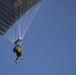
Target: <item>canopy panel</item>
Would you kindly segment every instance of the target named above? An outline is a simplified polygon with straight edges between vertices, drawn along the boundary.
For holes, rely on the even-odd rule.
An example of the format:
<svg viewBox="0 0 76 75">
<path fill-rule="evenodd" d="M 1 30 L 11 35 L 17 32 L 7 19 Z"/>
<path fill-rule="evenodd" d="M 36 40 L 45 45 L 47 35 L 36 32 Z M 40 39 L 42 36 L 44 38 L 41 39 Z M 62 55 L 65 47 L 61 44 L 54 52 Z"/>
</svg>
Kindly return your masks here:
<svg viewBox="0 0 76 75">
<path fill-rule="evenodd" d="M 8 29 L 12 27 L 17 20 L 24 14 L 26 14 L 24 13 L 28 11 L 28 10 L 42 0 L 0 0 L 0 35 L 4 35 L 8 30 Z M 21 8 L 21 12 L 20 10 Z"/>
</svg>

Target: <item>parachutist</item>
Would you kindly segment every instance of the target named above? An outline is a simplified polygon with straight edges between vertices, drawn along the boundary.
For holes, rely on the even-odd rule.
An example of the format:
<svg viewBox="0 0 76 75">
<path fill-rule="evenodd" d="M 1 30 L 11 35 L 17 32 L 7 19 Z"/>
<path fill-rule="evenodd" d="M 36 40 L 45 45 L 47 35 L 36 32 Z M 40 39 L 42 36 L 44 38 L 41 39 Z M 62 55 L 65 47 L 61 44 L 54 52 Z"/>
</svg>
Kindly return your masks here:
<svg viewBox="0 0 76 75">
<path fill-rule="evenodd" d="M 22 60 L 23 58 L 22 53 L 23 55 L 23 50 L 21 48 L 19 44 L 15 44 L 15 46 L 13 50 L 13 52 L 15 52 L 17 57 L 15 61 L 17 65 L 18 61 L 19 56 Z"/>
</svg>

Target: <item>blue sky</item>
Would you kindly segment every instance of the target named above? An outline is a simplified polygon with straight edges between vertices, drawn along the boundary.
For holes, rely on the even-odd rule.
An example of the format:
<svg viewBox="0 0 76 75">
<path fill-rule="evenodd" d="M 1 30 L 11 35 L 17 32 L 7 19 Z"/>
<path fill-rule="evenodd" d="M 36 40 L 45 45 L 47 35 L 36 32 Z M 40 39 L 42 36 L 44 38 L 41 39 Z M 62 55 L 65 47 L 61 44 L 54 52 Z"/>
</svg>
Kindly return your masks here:
<svg viewBox="0 0 76 75">
<path fill-rule="evenodd" d="M 34 18 L 34 19 L 31 24 L 24 38 L 21 46 L 24 52 L 23 54 L 24 58 L 24 60 L 20 60 L 19 58 L 19 63 L 17 64 L 16 65 L 14 61 L 16 56 L 15 55 L 12 51 L 14 45 L 3 37 L 0 37 L 0 71 L 1 69 L 0 74 L 3 75 L 76 75 L 76 1 L 74 0 L 46 0 L 45 2 L 39 10 Z"/>
</svg>

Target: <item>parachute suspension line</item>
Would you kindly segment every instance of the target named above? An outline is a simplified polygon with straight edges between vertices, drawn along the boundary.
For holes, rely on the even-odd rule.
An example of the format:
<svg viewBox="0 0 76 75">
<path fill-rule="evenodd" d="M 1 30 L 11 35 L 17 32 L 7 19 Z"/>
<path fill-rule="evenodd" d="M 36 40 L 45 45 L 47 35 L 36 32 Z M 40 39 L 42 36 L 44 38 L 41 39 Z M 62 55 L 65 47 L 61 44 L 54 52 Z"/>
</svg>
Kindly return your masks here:
<svg viewBox="0 0 76 75">
<path fill-rule="evenodd" d="M 21 25 L 17 25 L 18 27 L 18 33 L 19 37 L 17 37 L 21 39 L 21 29 L 20 31 L 22 24 L 21 16 L 22 10 L 22 4 L 20 7 L 20 19 L 19 24 Z"/>
<path fill-rule="evenodd" d="M 22 39 L 22 35 L 26 29 L 27 26 L 26 26 L 27 24 L 26 24 L 28 22 L 30 15 L 27 14 L 27 15 L 23 15 L 20 19 L 21 21 L 20 21 L 21 23 L 19 27 L 20 27 L 20 30 L 19 33 L 21 34 L 19 38 L 21 38 Z M 26 5 L 32 6 L 29 4 L 29 0 Z M 27 10 L 28 6 L 26 7 L 26 10 Z M 23 8 L 23 11 L 24 11 L 25 7 Z M 25 6 L 25 5 L 24 5 Z M 27 12 L 26 12 L 27 13 Z M 21 19 L 22 19 L 22 20 Z M 25 22 L 25 23 L 24 23 Z M 22 24 L 22 25 L 21 24 Z"/>
<path fill-rule="evenodd" d="M 15 36 L 13 36 L 14 34 L 13 30 L 14 32 L 13 28 L 12 30 L 9 29 L 8 31 L 4 36 L 6 39 L 13 43 Z M 13 23 L 12 22 L 12 24 L 13 24 Z M 10 26 L 10 28 L 11 28 L 11 27 Z"/>
<path fill-rule="evenodd" d="M 23 39 L 25 34 L 26 34 L 27 31 L 33 19 L 36 14 L 36 13 L 41 6 L 42 4 L 40 4 L 40 3 L 36 5 L 33 9 L 28 11 L 24 16 L 26 16 L 25 20 L 26 18 L 26 21 L 24 21 L 23 26 L 24 27 L 20 29 L 24 30 L 20 32 L 22 32 L 21 37 Z"/>
<path fill-rule="evenodd" d="M 13 36 L 14 34 L 13 30 L 14 32 L 13 28 L 11 31 L 10 29 L 7 33 L 6 35 L 5 33 L 5 38 L 11 42 L 13 43 L 15 38 L 15 36 Z"/>
<path fill-rule="evenodd" d="M 13 43 L 19 38 L 19 31 L 18 30 L 19 30 L 19 25 L 20 23 L 18 23 L 18 21 L 17 21 L 18 19 L 16 19 L 16 22 L 13 27 L 11 28 L 12 32 L 14 33 L 13 36 L 15 37 Z M 15 13 L 17 15 L 17 10 L 16 7 L 15 7 Z M 19 16 L 20 16 L 20 13 Z M 15 5 L 14 5 L 15 6 Z M 13 30 L 12 29 L 13 29 Z"/>
</svg>

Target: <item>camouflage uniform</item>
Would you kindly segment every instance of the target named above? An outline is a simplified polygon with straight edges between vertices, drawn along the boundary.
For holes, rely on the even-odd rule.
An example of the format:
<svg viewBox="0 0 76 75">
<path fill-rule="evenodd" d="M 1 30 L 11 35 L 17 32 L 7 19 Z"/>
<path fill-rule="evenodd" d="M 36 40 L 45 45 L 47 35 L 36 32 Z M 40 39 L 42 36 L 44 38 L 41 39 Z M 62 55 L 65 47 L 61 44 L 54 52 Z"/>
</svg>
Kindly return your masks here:
<svg viewBox="0 0 76 75">
<path fill-rule="evenodd" d="M 19 45 L 16 45 L 13 50 L 13 52 L 15 52 L 17 56 L 16 60 L 15 61 L 17 64 L 18 62 L 18 58 L 20 57 L 22 60 L 23 58 L 22 54 L 23 52 Z"/>
</svg>

